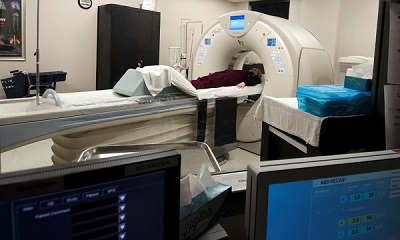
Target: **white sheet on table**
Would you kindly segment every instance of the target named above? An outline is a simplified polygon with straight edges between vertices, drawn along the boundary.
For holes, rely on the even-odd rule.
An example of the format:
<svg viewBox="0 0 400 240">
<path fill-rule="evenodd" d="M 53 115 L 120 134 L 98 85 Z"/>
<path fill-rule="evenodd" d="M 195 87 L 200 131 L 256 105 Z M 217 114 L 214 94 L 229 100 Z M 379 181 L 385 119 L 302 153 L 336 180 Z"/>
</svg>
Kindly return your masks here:
<svg viewBox="0 0 400 240">
<path fill-rule="evenodd" d="M 59 95 L 62 102 L 64 103 L 65 107 L 70 107 L 89 106 L 107 104 L 126 102 L 133 101 L 138 97 L 127 97 L 116 93 L 111 89 L 105 89 L 107 90 L 88 91 L 82 92 L 60 93 Z"/>
<path fill-rule="evenodd" d="M 136 69 L 141 72 L 144 79 L 146 85 L 150 93 L 154 96 L 161 92 L 164 88 L 173 85 L 182 91 L 192 96 L 196 96 L 199 100 L 206 99 L 210 99 L 224 97 L 240 97 L 252 95 L 257 94 L 261 94 L 263 88 L 263 84 L 259 84 L 255 86 L 246 87 L 242 88 L 237 88 L 236 86 L 202 89 L 197 90 L 190 82 L 177 71 L 173 67 L 158 65 L 153 66 L 148 66 L 141 68 Z"/>
<path fill-rule="evenodd" d="M 263 121 L 272 126 L 283 131 L 303 139 L 306 143 L 315 147 L 319 147 L 319 142 L 322 123 L 324 119 L 298 109 L 298 103 L 296 98 L 277 98 L 264 96 L 261 101 L 256 112 L 256 119 Z"/>
</svg>

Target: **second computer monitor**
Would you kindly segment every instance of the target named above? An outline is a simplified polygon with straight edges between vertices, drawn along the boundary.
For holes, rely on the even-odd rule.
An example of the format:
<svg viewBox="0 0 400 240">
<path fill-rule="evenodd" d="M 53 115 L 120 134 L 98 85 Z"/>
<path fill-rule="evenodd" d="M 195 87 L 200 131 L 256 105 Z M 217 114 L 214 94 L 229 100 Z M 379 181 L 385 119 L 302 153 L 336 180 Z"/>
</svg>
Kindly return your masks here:
<svg viewBox="0 0 400 240">
<path fill-rule="evenodd" d="M 399 217 L 400 213 L 400 155 L 398 151 L 382 151 L 378 152 L 350 154 L 333 156 L 294 159 L 255 163 L 249 165 L 248 170 L 246 204 L 246 227 L 248 239 L 287 240 L 309 240 L 314 239 L 335 240 L 339 239 L 358 240 L 383 240 L 400 239 Z"/>
</svg>

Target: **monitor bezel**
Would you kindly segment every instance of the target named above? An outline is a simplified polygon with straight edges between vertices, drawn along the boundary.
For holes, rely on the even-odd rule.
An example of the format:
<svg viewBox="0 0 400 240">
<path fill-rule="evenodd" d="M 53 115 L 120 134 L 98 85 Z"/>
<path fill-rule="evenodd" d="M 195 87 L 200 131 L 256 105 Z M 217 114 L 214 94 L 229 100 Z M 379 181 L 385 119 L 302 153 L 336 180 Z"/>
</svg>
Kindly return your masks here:
<svg viewBox="0 0 400 240">
<path fill-rule="evenodd" d="M 250 164 L 248 170 L 246 200 L 246 223 L 248 239 L 266 239 L 267 234 L 268 198 L 268 189 L 271 184 L 275 184 L 291 182 L 343 176 L 396 169 L 400 169 L 400 155 L 398 151 L 381 151 L 374 154 L 375 153 L 350 154 L 320 157 L 314 157 L 293 159 L 272 161 L 261 163 Z M 261 195 L 259 189 L 265 189 Z"/>
</svg>

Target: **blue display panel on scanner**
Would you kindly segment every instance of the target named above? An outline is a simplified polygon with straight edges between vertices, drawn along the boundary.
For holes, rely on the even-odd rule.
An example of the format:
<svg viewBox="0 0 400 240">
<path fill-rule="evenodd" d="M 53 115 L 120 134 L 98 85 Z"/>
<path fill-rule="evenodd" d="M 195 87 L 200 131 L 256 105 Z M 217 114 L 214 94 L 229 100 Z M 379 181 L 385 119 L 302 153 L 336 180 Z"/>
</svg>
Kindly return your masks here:
<svg viewBox="0 0 400 240">
<path fill-rule="evenodd" d="M 245 26 L 245 16 L 243 15 L 239 15 L 237 16 L 231 16 L 230 19 L 230 30 L 235 31 L 244 30 Z"/>
<path fill-rule="evenodd" d="M 268 38 L 267 41 L 267 46 L 276 46 L 276 38 Z"/>
</svg>

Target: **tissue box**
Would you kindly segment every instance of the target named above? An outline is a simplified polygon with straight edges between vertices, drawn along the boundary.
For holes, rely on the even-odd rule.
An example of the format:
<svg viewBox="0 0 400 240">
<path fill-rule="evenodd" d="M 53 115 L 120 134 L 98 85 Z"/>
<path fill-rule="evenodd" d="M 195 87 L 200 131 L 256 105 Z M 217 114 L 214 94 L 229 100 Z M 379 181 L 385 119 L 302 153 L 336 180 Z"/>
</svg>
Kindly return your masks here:
<svg viewBox="0 0 400 240">
<path fill-rule="evenodd" d="M 213 225 L 217 223 L 224 214 L 231 209 L 232 204 L 231 199 L 232 192 L 231 187 L 223 184 L 217 183 L 215 186 L 209 187 L 204 191 L 192 199 L 192 203 L 188 205 L 181 207 L 180 212 L 180 240 L 186 240 L 193 239 Z"/>
<path fill-rule="evenodd" d="M 361 91 L 371 91 L 372 82 L 371 79 L 366 79 L 350 76 L 345 76 L 344 87 Z"/>
<path fill-rule="evenodd" d="M 342 116 L 355 115 L 368 114 L 370 109 L 371 96 L 371 92 L 360 91 L 343 87 L 345 85 L 312 85 L 310 86 L 299 86 L 296 92 L 297 92 L 298 108 L 304 111 L 320 117 L 335 116 Z"/>
</svg>

